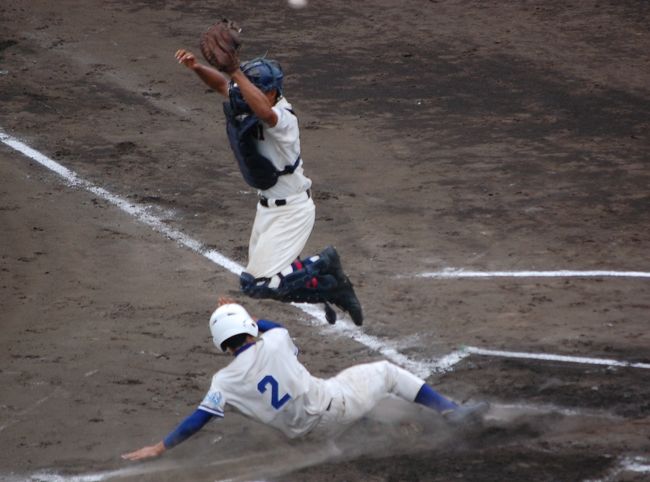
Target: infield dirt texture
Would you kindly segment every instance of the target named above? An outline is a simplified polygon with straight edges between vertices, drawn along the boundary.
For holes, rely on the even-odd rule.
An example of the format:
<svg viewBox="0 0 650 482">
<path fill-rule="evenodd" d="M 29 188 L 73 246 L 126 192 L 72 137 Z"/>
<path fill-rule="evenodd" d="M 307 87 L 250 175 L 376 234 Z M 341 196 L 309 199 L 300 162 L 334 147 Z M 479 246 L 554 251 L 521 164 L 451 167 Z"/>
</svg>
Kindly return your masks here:
<svg viewBox="0 0 650 482">
<path fill-rule="evenodd" d="M 650 272 L 650 3 L 642 1 L 540 1 L 312 0 L 307 8 L 294 10 L 279 0 L 191 2 L 184 1 L 0 0 L 0 227 L 0 480 L 81 480 L 472 481 L 638 481 L 650 479 L 650 368 L 650 277 L 431 279 L 417 275 L 452 268 L 480 271 L 608 270 Z M 367 321 L 359 331 L 417 364 L 438 360 L 464 346 L 640 363 L 637 368 L 471 354 L 444 372 L 428 372 L 428 381 L 457 401 L 487 399 L 495 405 L 484 429 L 450 431 L 431 413 L 387 404 L 374 419 L 359 424 L 337 446 L 292 442 L 232 412 L 156 462 L 136 464 L 120 460 L 120 454 L 158 441 L 201 401 L 213 373 L 229 361 L 212 347 L 206 322 L 219 294 L 237 295 L 237 276 L 134 219 L 100 197 L 66 182 L 5 142 L 14 138 L 125 200 L 149 205 L 164 223 L 243 265 L 257 196 L 242 181 L 226 139 L 220 98 L 173 58 L 181 46 L 198 53 L 199 34 L 222 15 L 243 25 L 243 59 L 268 53 L 285 67 L 285 92 L 300 118 L 306 174 L 313 179 L 318 218 L 306 255 L 334 243 L 363 304 Z M 339 328 L 334 330 L 291 305 L 242 299 L 253 314 L 283 322 L 295 337 L 304 364 L 317 376 L 329 377 L 349 365 L 384 358 L 379 352 Z"/>
</svg>

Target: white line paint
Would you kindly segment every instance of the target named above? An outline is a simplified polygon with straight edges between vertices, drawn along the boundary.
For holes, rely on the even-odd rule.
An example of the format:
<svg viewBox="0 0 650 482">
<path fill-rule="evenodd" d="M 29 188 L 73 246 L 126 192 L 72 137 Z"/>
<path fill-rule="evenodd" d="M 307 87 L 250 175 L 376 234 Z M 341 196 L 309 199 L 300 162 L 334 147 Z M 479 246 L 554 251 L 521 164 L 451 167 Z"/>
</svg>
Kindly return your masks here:
<svg viewBox="0 0 650 482">
<path fill-rule="evenodd" d="M 154 207 L 129 201 L 111 193 L 103 188 L 81 178 L 73 171 L 65 167 L 15 138 L 6 134 L 0 130 L 0 141 L 59 175 L 71 186 L 82 188 L 111 203 L 140 222 L 195 252 L 200 254 L 233 273 L 239 275 L 243 268 L 238 264 L 214 250 L 207 249 L 203 244 L 178 230 L 170 227 L 161 219 L 153 214 Z"/>
<path fill-rule="evenodd" d="M 650 459 L 646 457 L 636 456 L 628 456 L 620 459 L 619 464 L 608 473 L 605 478 L 599 479 L 589 479 L 582 482 L 614 482 L 620 480 L 620 475 L 625 472 L 641 473 L 650 474 Z"/>
<path fill-rule="evenodd" d="M 465 349 L 468 353 L 477 355 L 510 358 L 529 359 L 549 361 L 556 361 L 568 363 L 585 364 L 634 368 L 650 369 L 650 363 L 637 363 L 621 361 L 610 359 L 591 358 L 561 355 L 533 353 L 493 350 L 474 347 L 466 347 Z"/>
<path fill-rule="evenodd" d="M 27 478 L 15 478 L 16 482 L 20 480 L 30 482 L 98 482 L 112 478 L 119 478 L 131 476 L 142 475 L 142 473 L 128 469 L 118 469 L 120 470 L 109 471 L 102 473 L 93 473 L 77 475 L 64 475 L 53 472 L 37 472 Z M 10 478 L 8 482 L 13 482 Z"/>
<path fill-rule="evenodd" d="M 650 459 L 642 457 L 628 457 L 622 461 L 621 465 L 624 470 L 633 472 L 642 473 L 650 473 Z"/>
<path fill-rule="evenodd" d="M 391 346 L 390 341 L 380 339 L 364 333 L 347 320 L 337 320 L 336 325 L 331 325 L 327 324 L 323 311 L 317 306 L 310 304 L 300 304 L 294 303 L 294 305 L 313 318 L 318 320 L 325 326 L 324 330 L 347 336 L 374 351 L 378 352 L 388 359 L 423 378 L 427 378 L 431 373 L 437 371 L 437 367 L 436 362 L 430 361 L 421 361 L 413 360 L 402 354 L 395 348 Z"/>
<path fill-rule="evenodd" d="M 545 354 L 536 354 L 488 350 L 472 347 L 452 353 L 438 360 L 413 360 L 401 353 L 387 341 L 365 334 L 350 323 L 340 319 L 336 325 L 330 327 L 325 320 L 324 314 L 318 307 L 308 304 L 294 304 L 302 311 L 335 332 L 352 338 L 359 343 L 381 354 L 388 359 L 408 369 L 421 377 L 426 378 L 433 373 L 440 373 L 452 370 L 454 365 L 460 362 L 470 354 L 561 361 L 571 363 L 582 363 L 643 368 L 650 368 L 649 364 L 621 362 L 614 360 L 605 360 Z M 242 272 L 243 267 L 215 250 L 207 249 L 203 244 L 178 230 L 167 226 L 161 218 L 152 213 L 156 207 L 128 201 L 94 184 L 79 177 L 76 173 L 30 147 L 21 141 L 5 133 L 0 128 L 0 141 L 59 175 L 70 185 L 84 189 L 109 202 L 142 223 L 191 250 L 202 255 L 214 263 L 237 275 Z M 444 270 L 449 274 L 461 272 L 462 270 Z M 521 273 L 563 273 L 557 272 L 518 272 Z M 622 273 L 620 272 L 597 272 L 601 273 Z M 640 273 L 649 277 L 650 273 Z M 498 273 L 513 273 L 511 272 L 494 272 Z"/>
<path fill-rule="evenodd" d="M 495 278 L 499 277 L 518 278 L 559 278 L 572 277 L 585 278 L 594 277 L 599 278 L 608 277 L 631 278 L 650 278 L 650 272 L 636 271 L 615 271 L 601 270 L 581 271 L 567 270 L 545 271 L 471 271 L 455 268 L 448 268 L 440 271 L 428 272 L 417 274 L 416 277 L 440 279 L 482 278 Z"/>
<path fill-rule="evenodd" d="M 456 364 L 467 358 L 471 354 L 466 350 L 457 350 L 443 357 L 436 361 L 432 371 L 435 373 L 443 373 L 451 371 Z"/>
<path fill-rule="evenodd" d="M 264 452 L 260 452 L 254 457 L 257 463 L 251 459 L 250 453 L 240 457 L 222 458 L 206 463 L 199 460 L 190 460 L 186 462 L 181 462 L 169 460 L 154 460 L 146 461 L 135 464 L 125 461 L 129 466 L 118 469 L 71 475 L 59 473 L 55 470 L 43 470 L 28 475 L 14 474 L 10 476 L 0 473 L 0 480 L 8 482 L 100 482 L 106 480 L 118 480 L 122 479 L 135 480 L 147 476 L 158 474 L 160 480 L 190 480 L 181 476 L 191 474 L 193 469 L 215 468 L 215 473 L 224 467 L 230 471 L 234 468 L 238 468 L 240 474 L 234 478 L 222 479 L 214 479 L 215 482 L 227 482 L 232 481 L 265 482 L 257 478 L 260 472 L 268 472 L 275 470 L 279 474 L 285 473 L 287 457 L 292 457 L 291 468 L 295 470 L 324 462 L 333 456 L 328 444 L 325 449 L 309 453 L 295 453 L 287 447 L 282 447 Z M 264 460 L 275 461 L 282 465 L 280 470 Z M 146 480 L 157 480 L 148 476 Z"/>
<path fill-rule="evenodd" d="M 21 421 L 23 416 L 30 412 L 48 400 L 60 390 L 57 387 L 53 392 L 46 396 L 38 400 L 28 407 L 17 414 L 16 414 L 14 419 L 0 426 L 0 432 L 4 431 L 4 430 L 13 425 Z"/>
</svg>

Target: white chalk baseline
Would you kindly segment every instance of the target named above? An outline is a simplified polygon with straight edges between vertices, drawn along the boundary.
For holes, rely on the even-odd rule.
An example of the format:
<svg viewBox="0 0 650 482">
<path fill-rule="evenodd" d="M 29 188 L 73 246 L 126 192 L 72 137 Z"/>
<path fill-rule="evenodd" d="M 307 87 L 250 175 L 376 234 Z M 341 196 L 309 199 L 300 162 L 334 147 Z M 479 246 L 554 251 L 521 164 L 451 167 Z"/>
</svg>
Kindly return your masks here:
<svg viewBox="0 0 650 482">
<path fill-rule="evenodd" d="M 638 271 L 587 270 L 580 271 L 576 270 L 534 271 L 529 270 L 517 271 L 478 271 L 466 270 L 458 268 L 448 268 L 443 270 L 430 272 L 423 272 L 414 276 L 422 278 L 447 279 L 480 278 L 565 278 L 569 277 L 582 278 L 603 278 L 607 277 L 624 278 L 650 278 L 650 272 Z"/>
<path fill-rule="evenodd" d="M 517 358 L 547 361 L 615 366 L 633 368 L 650 368 L 650 363 L 632 363 L 614 360 L 557 355 L 492 350 L 473 347 L 466 347 L 435 360 L 414 360 L 401 353 L 388 341 L 366 334 L 347 321 L 331 326 L 325 321 L 324 312 L 314 305 L 306 304 L 294 304 L 304 312 L 319 321 L 327 331 L 331 330 L 347 336 L 361 344 L 381 354 L 388 359 L 422 377 L 427 378 L 433 373 L 444 373 L 452 370 L 455 365 L 471 355 Z M 114 205 L 140 222 L 233 273 L 239 275 L 243 270 L 242 266 L 184 233 L 165 224 L 162 219 L 153 214 L 155 207 L 129 201 L 79 177 L 75 172 L 65 167 L 16 138 L 7 134 L 0 128 L 0 141 L 57 174 L 70 185 L 84 189 Z M 467 272 L 460 270 L 445 270 L 439 273 L 441 277 L 459 277 L 460 273 L 469 277 L 484 277 L 485 273 Z M 422 273 L 422 277 L 435 277 L 435 273 Z M 636 272 L 627 273 L 638 273 L 642 277 L 650 277 L 650 273 Z M 521 272 L 525 273 L 563 273 L 561 272 Z M 611 273 L 621 272 L 580 272 L 581 273 Z M 504 274 L 514 272 L 491 272 Z"/>
</svg>

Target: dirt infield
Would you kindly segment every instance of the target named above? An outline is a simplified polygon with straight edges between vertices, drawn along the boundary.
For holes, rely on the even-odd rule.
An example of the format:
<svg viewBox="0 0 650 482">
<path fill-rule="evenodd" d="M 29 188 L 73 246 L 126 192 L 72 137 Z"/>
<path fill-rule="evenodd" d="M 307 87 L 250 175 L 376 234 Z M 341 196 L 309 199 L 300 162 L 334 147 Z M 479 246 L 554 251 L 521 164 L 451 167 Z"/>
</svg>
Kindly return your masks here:
<svg viewBox="0 0 650 482">
<path fill-rule="evenodd" d="M 286 72 L 285 89 L 300 118 L 306 173 L 313 181 L 318 220 L 305 254 L 335 243 L 364 306 L 367 321 L 362 331 L 375 345 L 393 348 L 404 358 L 429 365 L 464 346 L 650 364 L 649 277 L 433 279 L 417 275 L 453 267 L 471 270 L 609 270 L 650 272 L 650 28 L 650 5 L 641 1 L 572 1 L 480 2 L 408 0 L 311 1 L 306 9 L 291 9 L 281 0 L 190 2 L 183 1 L 3 0 L 0 4 L 0 130 L 123 199 L 149 206 L 162 223 L 244 265 L 256 196 L 241 179 L 226 140 L 219 98 L 173 60 L 176 48 L 198 49 L 198 36 L 216 17 L 230 16 L 244 26 L 244 57 L 267 54 L 280 60 Z M 650 369 L 472 354 L 445 371 L 431 372 L 428 381 L 456 400 L 487 399 L 494 405 L 485 427 L 453 432 L 423 410 L 388 405 L 334 444 L 290 442 L 232 412 L 159 460 L 139 465 L 120 460 L 119 454 L 159 440 L 202 399 L 213 373 L 229 361 L 213 350 L 206 323 L 219 293 L 237 296 L 237 277 L 195 252 L 165 238 L 97 195 L 72 185 L 5 143 L 0 143 L 0 480 L 107 480 L 187 480 L 370 481 L 647 480 L 650 476 Z M 327 377 L 352 364 L 383 358 L 379 351 L 317 321 L 293 306 L 244 300 L 253 313 L 283 322 L 295 338 L 305 365 L 316 375 Z"/>
</svg>

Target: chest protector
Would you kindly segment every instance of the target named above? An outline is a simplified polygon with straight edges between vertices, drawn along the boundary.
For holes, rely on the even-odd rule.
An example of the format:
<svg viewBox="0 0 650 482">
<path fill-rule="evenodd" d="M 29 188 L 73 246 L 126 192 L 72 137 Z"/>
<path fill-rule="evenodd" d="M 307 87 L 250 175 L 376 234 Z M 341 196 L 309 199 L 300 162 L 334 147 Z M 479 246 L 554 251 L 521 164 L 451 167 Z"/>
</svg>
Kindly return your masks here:
<svg viewBox="0 0 650 482">
<path fill-rule="evenodd" d="M 223 106 L 226 119 L 226 126 L 228 139 L 235 156 L 244 179 L 250 186 L 258 189 L 265 190 L 275 185 L 280 176 L 293 173 L 300 163 L 300 155 L 292 165 L 288 165 L 282 170 L 278 170 L 273 164 L 271 160 L 259 153 L 257 146 L 257 141 L 263 133 L 263 126 L 259 119 L 253 114 L 237 116 L 230 102 L 224 102 Z"/>
</svg>

